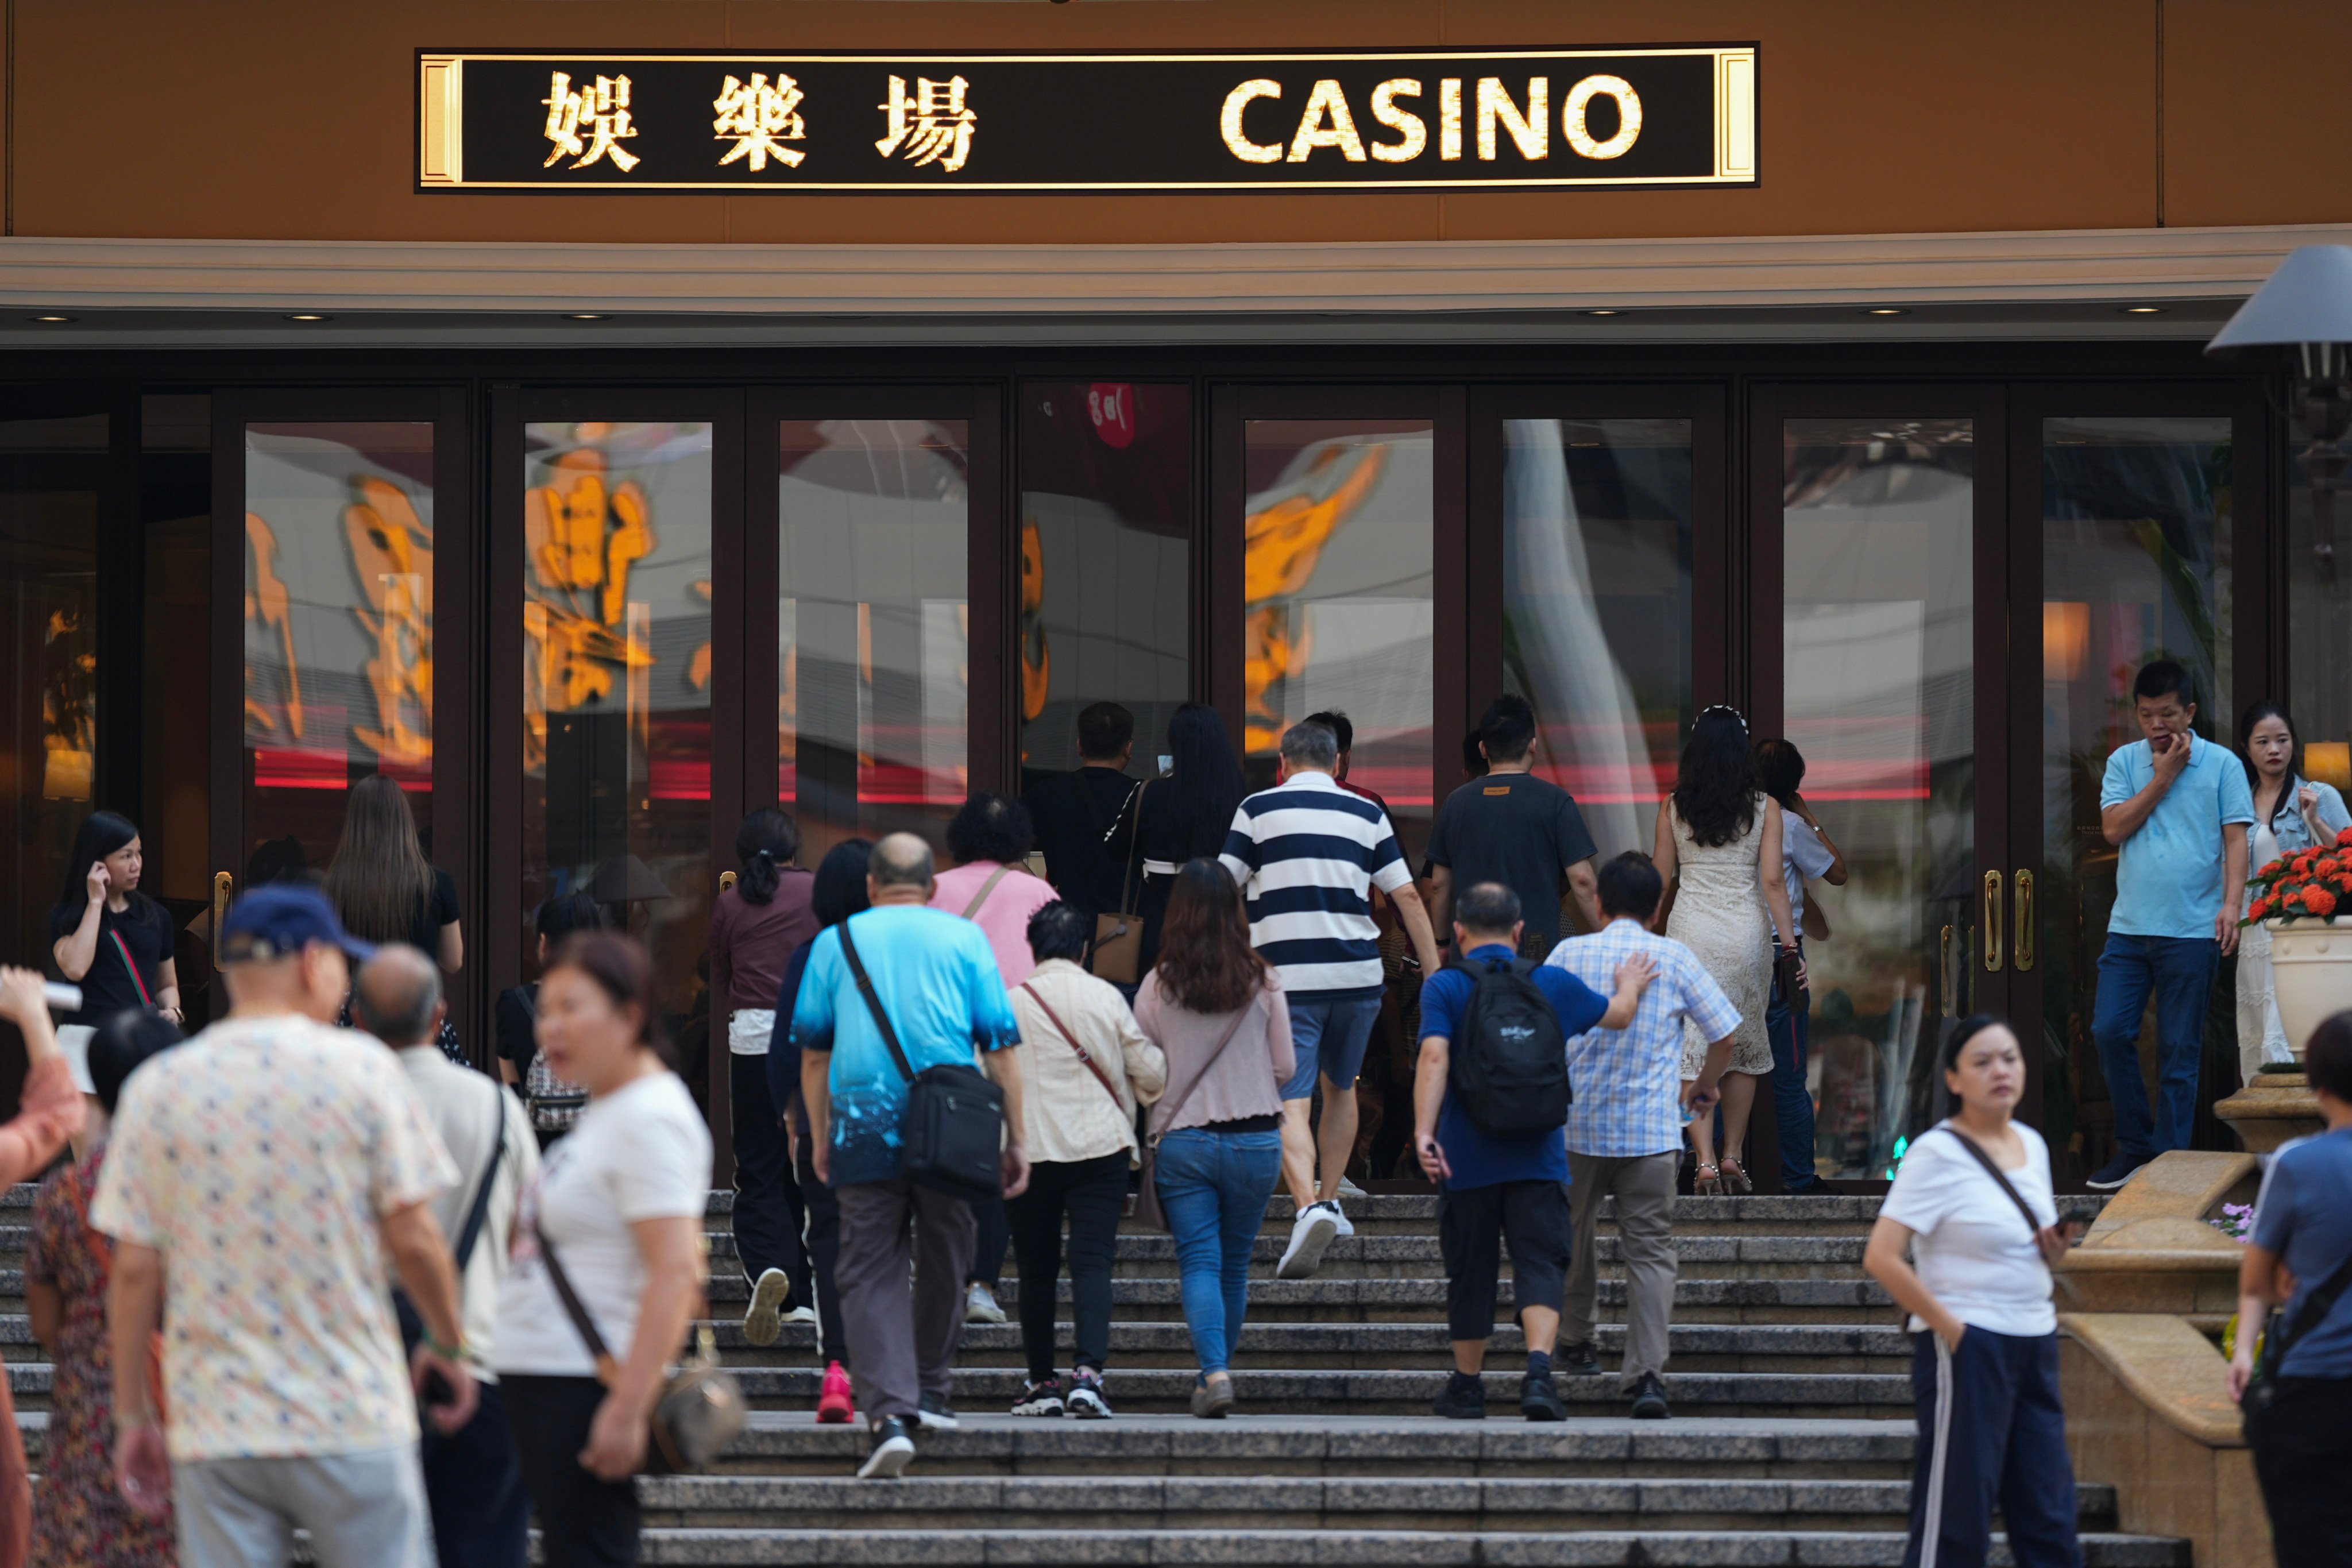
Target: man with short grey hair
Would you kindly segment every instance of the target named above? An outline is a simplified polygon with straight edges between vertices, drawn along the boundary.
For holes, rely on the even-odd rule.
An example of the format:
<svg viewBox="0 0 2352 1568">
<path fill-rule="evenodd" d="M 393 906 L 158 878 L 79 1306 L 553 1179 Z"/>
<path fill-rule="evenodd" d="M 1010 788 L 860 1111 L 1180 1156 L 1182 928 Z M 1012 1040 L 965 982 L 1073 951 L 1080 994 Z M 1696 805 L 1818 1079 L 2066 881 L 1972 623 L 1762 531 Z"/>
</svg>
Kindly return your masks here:
<svg viewBox="0 0 2352 1568">
<path fill-rule="evenodd" d="M 1370 894 L 1376 886 L 1391 900 L 1425 973 L 1435 973 L 1440 961 L 1432 927 L 1387 815 L 1377 804 L 1341 787 L 1333 775 L 1339 755 L 1336 732 L 1325 724 L 1308 721 L 1290 726 L 1281 740 L 1282 782 L 1241 802 L 1221 858 L 1246 896 L 1253 943 L 1277 971 L 1286 997 L 1297 1067 L 1284 1089 L 1283 1168 L 1297 1210 L 1292 1235 L 1276 1269 L 1283 1279 L 1311 1277 L 1331 1240 L 1353 1231 L 1337 1199 L 1357 1131 L 1355 1086 L 1381 1004 L 1384 977 Z M 1309 1131 L 1309 1113 L 1318 1078 L 1324 1099 L 1319 1130 Z"/>
<path fill-rule="evenodd" d="M 792 1020 L 792 1044 L 803 1053 L 802 1085 L 816 1175 L 836 1190 L 842 1227 L 835 1272 L 858 1406 L 869 1415 L 874 1442 L 860 1478 L 896 1478 L 912 1458 L 915 1426 L 952 1430 L 951 1365 L 962 1329 L 976 1228 L 970 1201 L 909 1181 L 901 1162 L 909 1077 L 939 1065 L 971 1066 L 976 1049 L 1004 1096 L 1008 1131 L 1003 1163 L 1003 1196 L 1016 1197 L 1026 1184 L 1019 1068 L 1010 1056 L 1021 1035 L 986 934 L 971 921 L 928 906 L 936 890 L 931 848 L 914 835 L 895 832 L 876 844 L 867 865 L 870 908 L 820 933 L 810 952 Z M 887 1041 L 877 1014 L 888 1019 L 906 1068 Z"/>
<path fill-rule="evenodd" d="M 396 1050 L 404 1075 L 458 1169 L 459 1180 L 433 1202 L 434 1214 L 455 1253 L 468 1369 L 480 1393 L 474 1418 L 453 1433 L 425 1429 L 420 1452 L 440 1568 L 513 1568 L 527 1552 L 530 1502 L 522 1484 L 501 1394 L 490 1363 L 499 1291 L 524 1194 L 538 1173 L 539 1150 L 521 1101 L 490 1078 L 451 1062 L 436 1045 L 445 1009 L 438 968 L 423 952 L 404 944 L 387 944 L 359 970 L 352 993 L 353 1023 Z"/>
</svg>

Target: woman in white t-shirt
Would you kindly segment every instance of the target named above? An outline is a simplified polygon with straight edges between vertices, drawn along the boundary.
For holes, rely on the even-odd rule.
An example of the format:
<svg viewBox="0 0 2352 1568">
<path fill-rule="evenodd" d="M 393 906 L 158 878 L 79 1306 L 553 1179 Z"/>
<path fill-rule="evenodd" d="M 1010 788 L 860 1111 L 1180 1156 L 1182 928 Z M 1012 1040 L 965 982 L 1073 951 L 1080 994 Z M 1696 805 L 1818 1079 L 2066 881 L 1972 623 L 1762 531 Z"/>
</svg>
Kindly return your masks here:
<svg viewBox="0 0 2352 1568">
<path fill-rule="evenodd" d="M 538 997 L 537 1043 L 558 1078 L 584 1087 L 590 1100 L 568 1136 L 550 1149 L 539 1177 L 528 1191 L 499 1302 L 496 1360 L 526 1486 L 532 1497 L 549 1564 L 625 1564 L 637 1562 L 638 1510 L 632 1479 L 646 1457 L 651 1411 L 703 1294 L 706 1268 L 700 1233 L 709 1189 L 712 1146 L 700 1113 L 667 1061 L 653 1027 L 654 974 L 645 950 L 631 938 L 602 931 L 568 936 L 550 958 Z M 612 1357 L 604 1373 L 550 1274 L 550 1252 Z"/>
<path fill-rule="evenodd" d="M 1905 1568 L 1980 1568 L 1988 1557 L 1995 1503 L 2004 1512 L 2009 1543 L 2019 1568 L 2081 1568 L 2074 1479 L 2065 1443 L 2051 1265 L 2074 1239 L 2058 1223 L 2046 1143 L 2034 1130 L 2011 1120 L 2026 1082 L 2025 1064 L 2016 1035 L 1998 1018 L 1979 1014 L 1957 1024 L 1941 1054 L 1945 1083 L 1959 1105 L 1953 1117 L 1913 1140 L 1869 1238 L 1864 1267 L 1908 1313 L 1916 1347 L 1913 1378 L 1919 1431 Z"/>
</svg>

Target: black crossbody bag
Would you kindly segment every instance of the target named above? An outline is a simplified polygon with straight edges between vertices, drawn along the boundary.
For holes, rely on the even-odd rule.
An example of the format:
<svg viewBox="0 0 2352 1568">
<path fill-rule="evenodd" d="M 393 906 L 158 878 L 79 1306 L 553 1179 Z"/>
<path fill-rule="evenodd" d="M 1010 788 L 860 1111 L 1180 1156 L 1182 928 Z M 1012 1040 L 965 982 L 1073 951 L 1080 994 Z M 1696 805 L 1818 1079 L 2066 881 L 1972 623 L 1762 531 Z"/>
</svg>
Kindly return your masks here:
<svg viewBox="0 0 2352 1568">
<path fill-rule="evenodd" d="M 903 1173 L 915 1184 L 973 1202 L 1002 1197 L 1004 1100 L 1002 1089 L 979 1068 L 965 1063 L 940 1064 L 916 1073 L 861 961 L 845 921 L 838 928 L 841 951 L 884 1041 L 908 1088 L 901 1130 Z"/>
<path fill-rule="evenodd" d="M 2266 1316 L 2260 1352 L 2241 1399 L 2242 1428 L 2250 1446 L 2260 1444 L 2259 1428 L 2278 1401 L 2284 1361 L 2295 1343 L 2331 1313 L 2340 1297 L 2352 1283 L 2352 1256 L 2347 1256 L 2306 1300 L 2291 1330 L 2284 1325 L 2284 1308 L 2273 1308 Z M 2238 1331 L 2242 1335 L 2247 1326 L 2241 1321 Z"/>
</svg>

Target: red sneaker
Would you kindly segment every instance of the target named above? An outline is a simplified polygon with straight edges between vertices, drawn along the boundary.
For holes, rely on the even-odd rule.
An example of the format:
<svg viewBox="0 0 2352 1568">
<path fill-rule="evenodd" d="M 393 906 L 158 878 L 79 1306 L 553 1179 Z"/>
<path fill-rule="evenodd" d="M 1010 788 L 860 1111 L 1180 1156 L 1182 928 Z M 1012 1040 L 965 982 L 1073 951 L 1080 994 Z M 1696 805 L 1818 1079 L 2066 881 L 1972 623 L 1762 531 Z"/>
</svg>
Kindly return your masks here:
<svg viewBox="0 0 2352 1568">
<path fill-rule="evenodd" d="M 851 1380 L 841 1363 L 835 1362 L 829 1364 L 824 1379 L 815 1418 L 819 1424 L 847 1424 L 853 1421 L 855 1414 Z"/>
</svg>

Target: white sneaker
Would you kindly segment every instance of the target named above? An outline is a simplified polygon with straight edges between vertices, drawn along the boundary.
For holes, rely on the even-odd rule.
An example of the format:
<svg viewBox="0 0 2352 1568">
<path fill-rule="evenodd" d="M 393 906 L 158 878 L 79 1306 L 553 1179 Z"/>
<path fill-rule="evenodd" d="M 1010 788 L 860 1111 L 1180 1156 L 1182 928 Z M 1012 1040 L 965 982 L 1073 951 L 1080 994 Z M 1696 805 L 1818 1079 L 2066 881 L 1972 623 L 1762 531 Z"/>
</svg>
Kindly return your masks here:
<svg viewBox="0 0 2352 1568">
<path fill-rule="evenodd" d="M 1276 1268 L 1276 1278 L 1286 1279 L 1306 1279 L 1313 1277 L 1329 1243 L 1340 1234 L 1339 1226 L 1346 1222 L 1336 1203 L 1320 1201 L 1301 1211 L 1295 1221 L 1291 1238 Z"/>
<path fill-rule="evenodd" d="M 1365 1197 L 1370 1195 L 1344 1175 L 1338 1188 L 1338 1194 L 1342 1197 Z"/>
<path fill-rule="evenodd" d="M 780 1321 L 784 1324 L 816 1324 L 817 1315 L 813 1308 L 806 1306 L 798 1306 L 782 1314 Z"/>
<path fill-rule="evenodd" d="M 1355 1228 L 1345 1214 L 1337 1198 L 1326 1201 L 1325 1205 L 1337 1221 L 1337 1235 L 1343 1237 L 1356 1235 Z M 1347 1184 L 1343 1183 L 1340 1194 L 1345 1195 L 1349 1190 Z"/>
<path fill-rule="evenodd" d="M 969 1286 L 967 1300 L 967 1321 L 973 1322 L 1001 1324 L 1007 1321 L 1007 1316 L 996 1301 L 990 1289 L 983 1283 L 975 1281 Z"/>
<path fill-rule="evenodd" d="M 743 1320 L 743 1331 L 746 1341 L 754 1347 L 772 1346 L 778 1338 L 782 1319 L 779 1311 L 790 1293 L 790 1279 L 782 1270 L 771 1268 L 763 1271 L 754 1285 L 750 1304 Z"/>
</svg>

